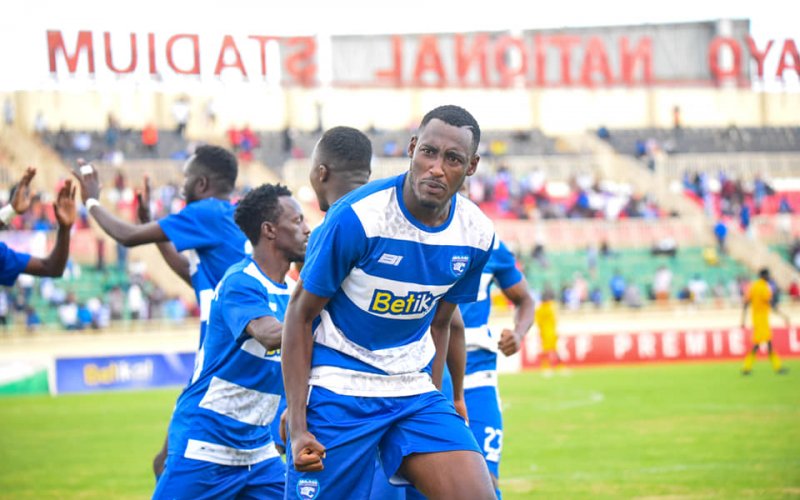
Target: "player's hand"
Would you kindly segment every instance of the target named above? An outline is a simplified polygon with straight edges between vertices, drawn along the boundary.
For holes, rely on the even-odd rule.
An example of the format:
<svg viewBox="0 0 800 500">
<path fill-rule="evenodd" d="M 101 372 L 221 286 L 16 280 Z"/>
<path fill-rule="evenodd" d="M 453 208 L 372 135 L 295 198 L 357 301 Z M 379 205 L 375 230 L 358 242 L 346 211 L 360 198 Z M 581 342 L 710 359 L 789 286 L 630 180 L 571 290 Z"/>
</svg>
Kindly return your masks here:
<svg viewBox="0 0 800 500">
<path fill-rule="evenodd" d="M 136 191 L 137 205 L 137 218 L 140 223 L 146 223 L 152 221 L 152 215 L 150 211 L 151 189 L 149 176 L 145 175 L 144 178 L 144 189 Z"/>
<path fill-rule="evenodd" d="M 459 415 L 463 417 L 468 425 L 469 421 L 466 403 L 464 399 L 454 399 L 453 403 L 456 411 Z"/>
<path fill-rule="evenodd" d="M 55 215 L 60 227 L 68 228 L 72 226 L 76 218 L 76 205 L 75 207 L 76 188 L 70 179 L 67 179 L 57 194 L 57 198 L 53 205 Z"/>
<path fill-rule="evenodd" d="M 81 198 L 84 203 L 91 198 L 99 200 L 101 187 L 99 180 L 98 173 L 96 169 L 92 167 L 90 173 L 88 170 L 89 164 L 82 159 L 77 160 L 78 169 L 72 171 L 73 176 L 76 178 L 81 188 Z M 84 169 L 81 167 L 87 167 Z"/>
<path fill-rule="evenodd" d="M 12 207 L 17 214 L 21 214 L 28 210 L 31 202 L 30 189 L 30 184 L 36 173 L 36 169 L 29 166 L 18 183 L 17 185 L 10 203 Z"/>
<path fill-rule="evenodd" d="M 322 461 L 325 457 L 325 447 L 317 441 L 315 437 L 309 431 L 305 431 L 296 436 L 292 434 L 291 439 L 291 447 L 294 467 L 299 472 L 315 472 L 323 470 L 324 466 Z"/>
<path fill-rule="evenodd" d="M 279 437 L 285 444 L 287 441 L 286 426 L 287 422 L 288 408 L 282 412 L 280 417 L 279 426 Z"/>
<path fill-rule="evenodd" d="M 519 336 L 509 329 L 504 329 L 501 333 L 500 339 L 498 345 L 499 350 L 506 356 L 511 356 L 520 350 L 521 340 Z"/>
</svg>

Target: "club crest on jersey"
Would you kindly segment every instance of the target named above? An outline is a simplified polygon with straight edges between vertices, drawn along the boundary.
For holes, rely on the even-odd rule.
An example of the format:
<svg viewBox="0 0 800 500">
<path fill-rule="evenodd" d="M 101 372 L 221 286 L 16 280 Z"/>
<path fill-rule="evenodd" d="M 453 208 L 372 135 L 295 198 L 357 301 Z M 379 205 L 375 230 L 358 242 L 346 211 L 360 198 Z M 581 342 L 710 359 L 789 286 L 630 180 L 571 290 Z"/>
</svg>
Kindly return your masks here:
<svg viewBox="0 0 800 500">
<path fill-rule="evenodd" d="M 469 260 L 468 256 L 460 255 L 462 256 L 456 255 L 451 258 L 451 271 L 454 276 L 458 277 L 462 275 L 466 269 Z"/>
<path fill-rule="evenodd" d="M 298 497 L 302 500 L 311 500 L 315 499 L 318 495 L 320 490 L 319 482 L 315 479 L 300 479 L 297 484 L 297 493 Z"/>
</svg>

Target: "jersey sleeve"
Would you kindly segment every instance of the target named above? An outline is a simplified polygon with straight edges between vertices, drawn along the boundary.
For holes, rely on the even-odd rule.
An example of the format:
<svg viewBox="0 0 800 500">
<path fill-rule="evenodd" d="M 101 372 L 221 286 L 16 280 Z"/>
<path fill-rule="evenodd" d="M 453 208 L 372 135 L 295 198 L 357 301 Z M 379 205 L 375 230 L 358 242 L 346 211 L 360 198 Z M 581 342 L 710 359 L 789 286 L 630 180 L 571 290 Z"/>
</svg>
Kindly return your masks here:
<svg viewBox="0 0 800 500">
<path fill-rule="evenodd" d="M 469 268 L 464 274 L 450 289 L 443 297 L 443 300 L 456 304 L 473 302 L 477 300 L 478 293 L 480 288 L 482 272 L 488 261 L 494 244 L 494 240 L 487 251 L 476 251 L 477 255 Z"/>
<path fill-rule="evenodd" d="M 303 288 L 320 297 L 332 297 L 367 249 L 367 239 L 363 227 L 352 209 L 348 206 L 327 215 L 323 224 L 313 231 L 307 247 L 305 262 L 300 276 L 303 282 Z"/>
<path fill-rule="evenodd" d="M 161 228 L 169 239 L 175 246 L 178 251 L 183 251 L 189 249 L 198 249 L 216 245 L 218 236 L 214 228 L 219 216 L 212 208 L 210 204 L 199 201 L 187 205 L 178 213 L 169 215 L 158 221 Z"/>
<path fill-rule="evenodd" d="M 29 254 L 21 253 L 15 251 L 7 247 L 4 243 L 0 242 L 0 285 L 7 286 L 12 286 L 18 277 L 26 268 L 31 257 Z"/>
<path fill-rule="evenodd" d="M 523 277 L 522 273 L 516 268 L 516 259 L 504 243 L 500 242 L 498 248 L 494 249 L 490 258 L 494 264 L 493 274 L 498 284 L 501 289 L 507 289 L 515 285 L 521 281 Z"/>
<path fill-rule="evenodd" d="M 266 316 L 275 316 L 274 312 L 270 309 L 269 298 L 263 287 L 255 279 L 239 274 L 228 278 L 221 291 L 222 295 L 218 301 L 224 323 L 236 340 L 245 334 L 245 330 L 250 321 Z"/>
</svg>

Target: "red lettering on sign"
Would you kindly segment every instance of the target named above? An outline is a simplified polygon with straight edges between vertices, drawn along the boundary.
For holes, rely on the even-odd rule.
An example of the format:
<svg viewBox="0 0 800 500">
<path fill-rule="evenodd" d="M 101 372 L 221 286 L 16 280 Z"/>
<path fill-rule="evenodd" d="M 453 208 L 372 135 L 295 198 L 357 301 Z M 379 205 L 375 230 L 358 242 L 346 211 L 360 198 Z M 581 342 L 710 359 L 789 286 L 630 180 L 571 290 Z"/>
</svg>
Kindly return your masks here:
<svg viewBox="0 0 800 500">
<path fill-rule="evenodd" d="M 551 45 L 555 46 L 560 49 L 561 71 L 561 83 L 564 85 L 572 85 L 571 72 L 571 51 L 574 46 L 579 44 L 581 40 L 579 37 L 572 35 L 552 35 L 548 40 Z"/>
<path fill-rule="evenodd" d="M 225 35 L 223 39 L 214 73 L 215 76 L 219 76 L 224 68 L 237 68 L 242 74 L 242 76 L 247 77 L 247 74 L 238 49 L 231 35 Z M 225 62 L 227 51 L 232 51 L 235 60 L 231 63 Z"/>
<path fill-rule="evenodd" d="M 316 45 L 316 40 L 312 37 L 294 37 L 287 40 L 286 45 L 292 47 L 299 47 L 299 50 L 287 56 L 286 61 L 286 69 L 290 76 L 298 83 L 305 86 L 312 85 L 315 80 L 317 68 L 315 63 Z"/>
<path fill-rule="evenodd" d="M 90 75 L 95 73 L 93 44 L 92 33 L 89 31 L 79 31 L 75 50 L 71 55 L 67 52 L 61 31 L 55 31 L 49 30 L 47 33 L 47 40 L 50 72 L 55 73 L 57 68 L 56 63 L 56 53 L 59 51 L 63 54 L 67 64 L 68 72 L 75 73 L 78 65 L 80 53 L 84 50 L 87 54 L 88 60 L 88 68 Z"/>
<path fill-rule="evenodd" d="M 489 80 L 487 62 L 487 54 L 488 36 L 484 34 L 480 34 L 475 36 L 472 41 L 471 47 L 467 49 L 466 37 L 458 33 L 455 37 L 455 55 L 456 77 L 461 84 L 465 84 L 468 72 L 475 62 L 477 63 L 479 72 L 481 85 L 488 86 Z"/>
<path fill-rule="evenodd" d="M 495 63 L 500 79 L 501 85 L 510 85 L 515 77 L 525 76 L 528 71 L 528 56 L 525 45 L 521 39 L 508 36 L 503 36 L 498 39 L 495 45 Z M 519 66 L 515 68 L 509 66 L 508 62 L 510 50 L 518 53 L 520 61 Z"/>
<path fill-rule="evenodd" d="M 112 71 L 119 74 L 130 73 L 134 71 L 137 65 L 137 55 L 136 33 L 130 33 L 130 37 L 131 55 L 128 67 L 121 69 L 116 67 L 113 62 L 111 47 L 111 36 L 110 32 L 104 32 L 105 54 L 105 59 L 107 67 Z"/>
<path fill-rule="evenodd" d="M 621 36 L 620 41 L 621 81 L 627 85 L 634 85 L 634 71 L 640 62 L 642 69 L 642 82 L 646 84 L 652 83 L 653 76 L 652 73 L 652 40 L 648 37 L 642 37 L 638 42 L 635 48 L 631 50 L 629 40 L 627 36 Z"/>
<path fill-rule="evenodd" d="M 402 85 L 403 39 L 401 36 L 395 35 L 391 37 L 392 45 L 392 65 L 390 69 L 379 70 L 375 72 L 375 78 L 380 83 L 388 83 L 399 86 Z"/>
<path fill-rule="evenodd" d="M 188 34 L 178 34 L 169 38 L 166 44 L 166 52 L 167 62 L 170 68 L 178 74 L 195 75 L 200 75 L 200 69 L 199 40 L 198 35 Z M 180 40 L 187 40 L 191 42 L 193 46 L 193 66 L 189 69 L 184 69 L 178 68 L 173 59 L 173 45 Z"/>
<path fill-rule="evenodd" d="M 279 37 L 269 36 L 262 36 L 252 35 L 247 38 L 255 40 L 259 43 L 260 54 L 261 70 L 261 75 L 266 76 L 267 67 L 266 60 L 266 45 L 268 41 L 275 40 L 279 40 Z"/>
<path fill-rule="evenodd" d="M 784 72 L 788 69 L 793 70 L 796 74 L 800 75 L 800 55 L 798 54 L 798 50 L 793 39 L 785 39 L 779 60 L 779 64 L 775 75 L 782 80 L 784 76 Z M 788 55 L 792 59 L 791 63 L 787 63 L 786 59 Z"/>
<path fill-rule="evenodd" d="M 739 44 L 735 39 L 728 37 L 715 37 L 710 44 L 708 53 L 709 61 L 709 66 L 714 79 L 718 82 L 726 79 L 739 77 L 741 68 L 741 48 Z M 726 46 L 732 53 L 733 59 L 731 67 L 727 68 L 722 68 L 719 63 L 720 51 Z"/>
<path fill-rule="evenodd" d="M 581 80 L 582 84 L 588 87 L 592 87 L 595 83 L 592 77 L 594 73 L 599 73 L 602 78 L 602 83 L 608 85 L 613 82 L 611 71 L 605 46 L 602 40 L 597 37 L 591 37 L 588 41 L 586 45 L 581 75 Z"/>
<path fill-rule="evenodd" d="M 769 51 L 773 44 L 773 40 L 769 40 L 763 51 L 759 51 L 752 37 L 748 36 L 746 39 L 750 54 L 757 64 L 757 76 L 761 79 L 764 75 L 764 62 Z"/>
<path fill-rule="evenodd" d="M 414 67 L 413 78 L 416 85 L 424 85 L 428 84 L 423 77 L 427 73 L 433 73 L 436 77 L 433 84 L 441 86 L 445 84 L 447 80 L 438 45 L 438 40 L 437 36 L 427 35 L 419 38 L 419 43 L 415 65 Z"/>
</svg>

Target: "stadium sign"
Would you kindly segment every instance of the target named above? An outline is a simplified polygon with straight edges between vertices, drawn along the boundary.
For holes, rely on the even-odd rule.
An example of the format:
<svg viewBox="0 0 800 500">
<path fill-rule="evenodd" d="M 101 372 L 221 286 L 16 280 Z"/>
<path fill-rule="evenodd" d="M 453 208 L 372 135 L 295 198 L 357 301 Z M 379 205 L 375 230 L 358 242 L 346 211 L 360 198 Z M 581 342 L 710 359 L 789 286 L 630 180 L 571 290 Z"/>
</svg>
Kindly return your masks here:
<svg viewBox="0 0 800 500">
<path fill-rule="evenodd" d="M 728 329 L 697 329 L 654 331 L 639 331 L 561 336 L 557 348 L 561 359 L 568 364 L 597 364 L 703 360 L 736 359 L 744 357 L 750 347 L 749 334 L 740 328 Z M 797 328 L 785 329 L 777 329 L 773 329 L 773 345 L 781 355 L 800 356 L 800 332 Z M 534 334 L 527 337 L 523 347 L 522 364 L 523 368 L 531 368 L 535 366 L 540 350 L 539 340 Z"/>
<path fill-rule="evenodd" d="M 748 20 L 714 22 L 484 33 L 313 37 L 308 36 L 286 37 L 260 34 L 138 33 L 83 30 L 79 31 L 46 30 L 46 66 L 53 77 L 126 80 L 179 81 L 187 78 L 247 82 L 271 82 L 285 86 L 416 87 L 464 87 L 468 88 L 642 86 L 669 84 L 717 84 L 729 82 L 745 85 L 754 80 L 800 75 L 800 57 L 795 39 L 757 41 L 750 36 Z"/>
</svg>

